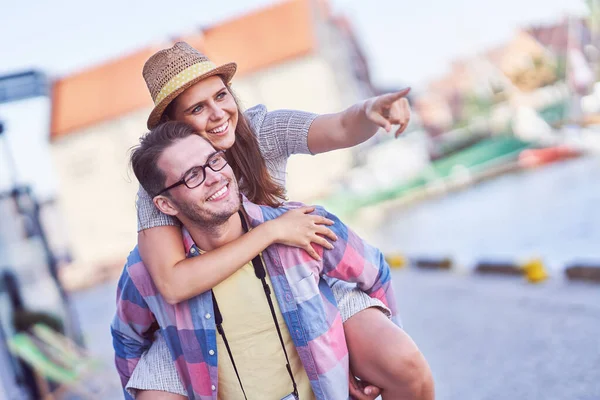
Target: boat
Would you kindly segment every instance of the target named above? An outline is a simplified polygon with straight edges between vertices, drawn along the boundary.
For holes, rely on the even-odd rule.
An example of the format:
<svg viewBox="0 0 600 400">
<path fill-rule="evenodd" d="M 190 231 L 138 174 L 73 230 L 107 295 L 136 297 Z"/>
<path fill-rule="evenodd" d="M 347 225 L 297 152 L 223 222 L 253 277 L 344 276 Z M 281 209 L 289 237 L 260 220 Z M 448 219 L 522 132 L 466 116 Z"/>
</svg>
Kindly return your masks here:
<svg viewBox="0 0 600 400">
<path fill-rule="evenodd" d="M 532 168 L 552 163 L 581 156 L 581 152 L 570 147 L 561 145 L 562 146 L 554 146 L 550 147 L 524 150 L 519 154 L 518 161 L 519 165 L 523 168 Z"/>
</svg>

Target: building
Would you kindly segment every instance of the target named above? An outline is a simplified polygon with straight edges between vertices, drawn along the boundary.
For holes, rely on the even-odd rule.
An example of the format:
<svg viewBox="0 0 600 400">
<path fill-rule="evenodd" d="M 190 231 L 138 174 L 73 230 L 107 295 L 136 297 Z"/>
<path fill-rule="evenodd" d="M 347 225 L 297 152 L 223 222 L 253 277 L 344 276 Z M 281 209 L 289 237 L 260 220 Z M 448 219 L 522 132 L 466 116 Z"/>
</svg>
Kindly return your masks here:
<svg viewBox="0 0 600 400">
<path fill-rule="evenodd" d="M 554 82 L 558 79 L 557 72 L 557 55 L 540 38 L 546 35 L 539 27 L 537 30 L 518 30 L 506 43 L 475 55 L 455 61 L 447 74 L 431 82 L 425 92 L 416 100 L 415 108 L 423 120 L 423 124 L 431 134 L 436 135 L 448 131 L 458 124 L 463 123 L 473 117 L 478 108 L 484 108 L 486 112 L 493 104 L 514 96 L 519 97 L 523 93 L 527 93 Z"/>
<path fill-rule="evenodd" d="M 145 60 L 158 49 L 170 46 L 173 42 L 163 42 L 59 80 L 53 85 L 52 150 L 60 181 L 60 200 L 66 217 L 75 264 L 91 267 L 121 263 L 136 241 L 136 212 L 134 201 L 138 186 L 128 164 L 128 151 L 145 131 L 147 117 L 152 106 L 141 72 Z M 367 65 L 347 20 L 333 15 L 325 1 L 309 0 L 290 0 L 179 38 L 201 50 L 217 63 L 236 61 L 239 69 L 232 86 L 246 107 L 261 103 L 272 109 L 284 108 L 305 110 L 320 113 L 334 112 L 372 94 Z M 345 150 L 317 156 L 295 156 L 288 165 L 288 189 L 290 198 L 304 200 L 327 193 L 333 181 L 348 168 L 352 160 L 352 151 Z"/>
</svg>

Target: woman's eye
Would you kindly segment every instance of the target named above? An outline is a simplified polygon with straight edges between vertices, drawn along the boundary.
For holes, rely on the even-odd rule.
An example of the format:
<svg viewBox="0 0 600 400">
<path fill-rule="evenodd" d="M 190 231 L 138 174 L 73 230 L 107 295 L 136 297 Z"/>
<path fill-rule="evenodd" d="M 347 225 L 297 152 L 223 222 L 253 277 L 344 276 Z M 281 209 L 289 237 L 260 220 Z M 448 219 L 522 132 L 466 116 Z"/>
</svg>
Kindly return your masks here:
<svg viewBox="0 0 600 400">
<path fill-rule="evenodd" d="M 217 99 L 221 99 L 225 97 L 227 94 L 226 92 L 222 92 L 217 95 Z"/>
<path fill-rule="evenodd" d="M 201 111 L 202 110 L 202 106 L 199 105 L 195 107 L 192 111 L 192 113 L 197 113 Z"/>
</svg>

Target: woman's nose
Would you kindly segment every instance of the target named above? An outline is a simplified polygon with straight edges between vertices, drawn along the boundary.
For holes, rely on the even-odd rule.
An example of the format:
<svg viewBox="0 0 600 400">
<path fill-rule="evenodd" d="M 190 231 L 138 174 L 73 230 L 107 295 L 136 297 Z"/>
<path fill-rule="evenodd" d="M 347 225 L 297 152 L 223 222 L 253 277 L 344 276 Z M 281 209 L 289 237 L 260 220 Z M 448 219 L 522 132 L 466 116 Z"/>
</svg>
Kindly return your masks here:
<svg viewBox="0 0 600 400">
<path fill-rule="evenodd" d="M 225 111 L 219 106 L 215 104 L 211 108 L 211 118 L 215 121 L 221 120 L 225 115 Z"/>
</svg>

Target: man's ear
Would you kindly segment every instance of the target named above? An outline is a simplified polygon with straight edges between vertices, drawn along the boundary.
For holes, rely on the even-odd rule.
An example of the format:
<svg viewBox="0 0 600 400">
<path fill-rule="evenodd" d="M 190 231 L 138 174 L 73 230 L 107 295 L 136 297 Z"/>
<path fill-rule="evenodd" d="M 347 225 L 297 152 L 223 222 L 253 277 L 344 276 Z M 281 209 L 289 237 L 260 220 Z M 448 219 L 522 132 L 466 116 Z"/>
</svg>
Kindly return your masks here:
<svg viewBox="0 0 600 400">
<path fill-rule="evenodd" d="M 178 215 L 178 210 L 173 203 L 172 200 L 167 197 L 162 195 L 159 195 L 155 197 L 154 196 L 153 201 L 158 210 L 167 215 L 174 216 Z"/>
</svg>

